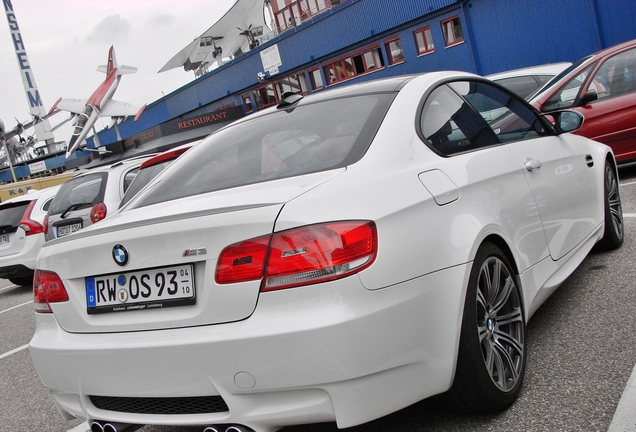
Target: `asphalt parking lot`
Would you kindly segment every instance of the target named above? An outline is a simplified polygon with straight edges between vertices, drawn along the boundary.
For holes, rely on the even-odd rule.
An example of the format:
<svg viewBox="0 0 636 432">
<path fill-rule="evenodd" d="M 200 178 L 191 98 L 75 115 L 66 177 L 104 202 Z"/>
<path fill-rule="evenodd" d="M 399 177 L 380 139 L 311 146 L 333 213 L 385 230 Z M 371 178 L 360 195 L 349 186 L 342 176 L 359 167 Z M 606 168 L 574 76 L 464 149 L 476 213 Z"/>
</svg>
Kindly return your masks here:
<svg viewBox="0 0 636 432">
<path fill-rule="evenodd" d="M 636 298 L 634 257 L 636 253 L 636 163 L 620 168 L 621 190 L 625 218 L 626 240 L 621 249 L 606 253 L 592 253 L 581 266 L 537 312 L 527 326 L 528 362 L 525 380 L 519 399 L 511 409 L 498 415 L 478 416 L 459 414 L 449 409 L 441 399 L 426 400 L 376 421 L 346 430 L 353 432 L 488 431 L 607 431 L 636 362 Z M 33 308 L 31 287 L 17 287 L 4 280 L 0 280 L 0 391 L 4 399 L 0 405 L 0 431 L 87 431 L 87 424 L 80 420 L 66 421 L 58 414 L 31 361 L 27 347 L 34 330 Z M 333 432 L 339 429 L 333 424 L 318 424 L 284 428 L 283 432 Z M 200 431 L 204 428 L 187 428 L 147 426 L 139 430 L 146 432 L 175 432 Z M 632 423 L 630 427 L 612 432 L 636 431 L 636 424 Z"/>
</svg>

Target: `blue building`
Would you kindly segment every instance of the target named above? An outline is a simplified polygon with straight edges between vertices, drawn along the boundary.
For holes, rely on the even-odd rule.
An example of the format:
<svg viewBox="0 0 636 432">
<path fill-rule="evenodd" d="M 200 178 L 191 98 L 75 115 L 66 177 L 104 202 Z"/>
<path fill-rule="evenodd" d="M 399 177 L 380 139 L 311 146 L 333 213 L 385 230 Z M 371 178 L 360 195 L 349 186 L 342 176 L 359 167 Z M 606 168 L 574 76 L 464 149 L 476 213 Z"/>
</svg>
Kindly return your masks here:
<svg viewBox="0 0 636 432">
<path fill-rule="evenodd" d="M 260 30 L 239 34 L 247 37 L 249 48 L 234 51 L 230 60 L 209 71 L 191 57 L 181 62 L 185 70 L 195 70 L 198 76 L 190 83 L 150 104 L 138 122 L 128 119 L 119 126 L 120 142 L 112 129 L 98 132 L 98 143 L 109 151 L 102 159 L 86 151 L 65 162 L 67 167 L 96 165 L 132 155 L 161 150 L 205 136 L 232 120 L 276 104 L 285 91 L 295 91 L 307 94 L 349 83 L 397 75 L 440 70 L 460 70 L 484 75 L 534 65 L 565 61 L 573 62 L 588 54 L 618 43 L 636 38 L 636 2 L 631 0 L 274 0 L 238 0 L 234 6 L 266 6 L 276 30 L 267 35 Z M 199 39 L 197 49 L 207 46 L 213 57 L 221 53 L 220 37 L 212 37 L 214 26 Z M 97 147 L 92 136 L 88 141 L 88 148 Z"/>
</svg>

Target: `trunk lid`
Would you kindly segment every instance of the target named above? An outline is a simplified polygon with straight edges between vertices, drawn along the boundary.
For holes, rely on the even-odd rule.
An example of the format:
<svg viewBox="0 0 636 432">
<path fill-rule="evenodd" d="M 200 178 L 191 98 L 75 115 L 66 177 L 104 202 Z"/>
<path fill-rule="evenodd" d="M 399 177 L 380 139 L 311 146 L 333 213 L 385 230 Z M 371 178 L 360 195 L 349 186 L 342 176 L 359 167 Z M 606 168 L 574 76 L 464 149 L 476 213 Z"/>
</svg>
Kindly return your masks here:
<svg viewBox="0 0 636 432">
<path fill-rule="evenodd" d="M 230 244 L 271 233 L 278 215 L 285 203 L 344 171 L 344 168 L 214 192 L 120 212 L 101 222 L 65 238 L 54 240 L 45 244 L 38 259 L 38 269 L 55 271 L 61 277 L 69 296 L 69 302 L 52 303 L 51 307 L 60 326 L 69 332 L 88 333 L 151 330 L 216 324 L 247 319 L 255 309 L 260 289 L 260 281 L 222 285 L 215 282 L 216 263 L 220 252 Z M 156 294 L 161 283 L 153 285 L 154 278 L 167 277 L 169 272 L 186 272 L 190 265 L 193 271 L 194 299 L 188 297 L 171 303 L 146 300 L 140 305 L 134 303 L 143 299 L 132 283 L 133 278 L 140 282 L 145 273 L 152 292 Z M 130 310 L 89 309 L 92 294 L 99 296 L 99 301 L 91 305 L 101 306 L 103 298 L 120 303 L 122 309 L 133 306 Z M 127 261 L 124 266 L 117 263 L 113 253 L 115 245 L 121 245 L 127 250 Z M 184 291 L 187 283 L 172 285 L 167 283 L 163 299 L 170 286 Z M 136 284 L 143 292 L 145 287 Z M 117 298 L 109 297 L 109 291 Z"/>
</svg>

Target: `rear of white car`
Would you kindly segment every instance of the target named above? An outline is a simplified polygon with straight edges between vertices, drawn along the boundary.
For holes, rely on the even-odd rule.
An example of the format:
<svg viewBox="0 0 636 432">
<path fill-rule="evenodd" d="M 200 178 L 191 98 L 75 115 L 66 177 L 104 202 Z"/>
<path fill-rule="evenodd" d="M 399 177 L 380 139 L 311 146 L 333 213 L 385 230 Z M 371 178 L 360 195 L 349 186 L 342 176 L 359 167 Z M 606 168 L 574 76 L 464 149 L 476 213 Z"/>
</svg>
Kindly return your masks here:
<svg viewBox="0 0 636 432">
<path fill-rule="evenodd" d="M 270 432 L 291 424 L 336 421 L 339 428 L 361 424 L 451 388 L 454 377 L 467 287 L 478 243 L 495 237 L 509 243 L 519 281 L 527 282 L 523 307 L 529 312 L 546 280 L 561 268 L 551 260 L 539 211 L 552 218 L 558 199 L 538 209 L 520 162 L 505 144 L 442 158 L 416 134 L 414 118 L 432 88 L 468 76 L 454 72 L 404 77 L 316 94 L 305 102 L 285 101 L 276 109 L 257 114 L 217 132 L 169 166 L 121 210 L 100 223 L 70 236 L 48 242 L 40 253 L 34 287 L 37 327 L 29 349 L 40 376 L 63 415 L 97 421 L 97 430 L 107 421 L 125 424 L 212 425 L 225 432 L 234 423 L 258 432 Z M 573 165 L 579 191 L 591 197 L 574 218 L 585 219 L 576 234 L 583 238 L 559 262 L 573 263 L 585 254 L 602 234 L 602 170 Z M 530 110 L 534 122 L 529 134 L 544 135 L 530 142 L 587 150 L 600 165 L 611 152 L 604 147 L 580 137 L 570 141 L 546 130 Z M 571 211 L 560 213 L 559 238 L 567 238 Z M 513 321 L 524 317 L 519 300 Z"/>
<path fill-rule="evenodd" d="M 63 184 L 58 194 L 52 203 L 45 221 L 45 236 L 47 241 L 69 235 L 100 221 L 116 211 L 125 193 L 137 174 L 140 165 L 152 156 L 142 156 L 121 161 L 108 165 L 81 172 Z"/>
<path fill-rule="evenodd" d="M 59 187 L 59 185 L 39 191 L 33 190 L 26 194 L 11 199 L 0 204 L 0 278 L 5 278 L 18 285 L 31 285 L 33 278 L 33 272 L 35 268 L 37 254 L 44 241 L 43 223 L 46 212 Z"/>
</svg>

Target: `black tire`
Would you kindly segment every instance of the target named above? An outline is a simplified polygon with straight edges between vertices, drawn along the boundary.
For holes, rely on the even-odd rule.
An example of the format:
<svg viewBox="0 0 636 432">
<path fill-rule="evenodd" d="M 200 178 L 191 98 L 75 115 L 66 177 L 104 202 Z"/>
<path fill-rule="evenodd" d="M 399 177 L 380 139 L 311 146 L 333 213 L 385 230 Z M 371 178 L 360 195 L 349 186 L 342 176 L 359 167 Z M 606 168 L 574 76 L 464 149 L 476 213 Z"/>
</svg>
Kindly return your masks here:
<svg viewBox="0 0 636 432">
<path fill-rule="evenodd" d="M 604 212 L 605 228 L 603 237 L 595 246 L 595 250 L 611 250 L 619 248 L 623 244 L 624 236 L 624 230 L 622 208 L 617 175 L 611 163 L 607 161 L 605 162 L 604 183 Z"/>
<path fill-rule="evenodd" d="M 451 401 L 456 407 L 465 412 L 486 413 L 502 411 L 514 403 L 520 391 L 524 377 L 526 361 L 525 320 L 521 293 L 512 267 L 500 249 L 493 244 L 484 243 L 477 252 L 472 268 L 465 301 L 456 373 L 453 384 L 448 393 Z"/>
<path fill-rule="evenodd" d="M 13 277 L 8 278 L 10 282 L 16 285 L 23 286 L 32 285 L 33 283 L 33 275 L 29 276 Z"/>
</svg>

